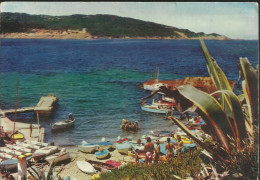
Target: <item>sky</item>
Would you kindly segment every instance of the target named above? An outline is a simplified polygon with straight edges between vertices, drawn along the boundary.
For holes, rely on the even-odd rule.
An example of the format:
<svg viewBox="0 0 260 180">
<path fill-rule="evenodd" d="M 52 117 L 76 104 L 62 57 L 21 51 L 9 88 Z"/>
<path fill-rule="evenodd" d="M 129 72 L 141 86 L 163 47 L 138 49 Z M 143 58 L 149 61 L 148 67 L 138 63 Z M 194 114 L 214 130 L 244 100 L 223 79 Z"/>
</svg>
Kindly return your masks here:
<svg viewBox="0 0 260 180">
<path fill-rule="evenodd" d="M 258 16 L 258 4 L 253 2 L 16 2 L 5 2 L 1 3 L 1 12 L 16 12 L 25 13 L 33 15 L 43 15 L 60 16 L 76 14 L 94 15 L 97 14 L 107 14 L 133 18 L 157 23 L 184 29 L 188 29 L 194 32 L 215 33 L 227 36 L 234 39 L 253 39 L 258 40 L 258 34 L 259 30 L 258 23 L 259 23 Z"/>
</svg>

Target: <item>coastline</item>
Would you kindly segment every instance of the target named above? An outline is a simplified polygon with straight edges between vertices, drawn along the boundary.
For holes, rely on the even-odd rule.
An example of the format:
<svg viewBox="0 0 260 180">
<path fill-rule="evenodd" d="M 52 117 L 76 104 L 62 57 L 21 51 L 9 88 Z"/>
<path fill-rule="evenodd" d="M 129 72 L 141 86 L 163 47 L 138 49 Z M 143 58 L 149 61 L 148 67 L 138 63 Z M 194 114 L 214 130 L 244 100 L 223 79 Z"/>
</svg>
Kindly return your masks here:
<svg viewBox="0 0 260 180">
<path fill-rule="evenodd" d="M 89 33 L 85 31 L 77 30 L 69 30 L 67 31 L 57 30 L 37 29 L 34 29 L 29 32 L 21 32 L 5 33 L 1 33 L 0 36 L 1 39 L 69 39 L 87 40 L 104 39 L 136 39 L 140 40 L 144 39 L 157 40 L 197 40 L 201 38 L 205 40 L 233 40 L 225 36 L 216 36 L 218 37 L 213 36 L 197 37 L 190 38 L 186 36 L 176 37 L 161 37 L 157 36 L 149 37 L 131 37 L 127 36 L 115 38 L 116 37 L 106 36 L 94 36 Z"/>
</svg>

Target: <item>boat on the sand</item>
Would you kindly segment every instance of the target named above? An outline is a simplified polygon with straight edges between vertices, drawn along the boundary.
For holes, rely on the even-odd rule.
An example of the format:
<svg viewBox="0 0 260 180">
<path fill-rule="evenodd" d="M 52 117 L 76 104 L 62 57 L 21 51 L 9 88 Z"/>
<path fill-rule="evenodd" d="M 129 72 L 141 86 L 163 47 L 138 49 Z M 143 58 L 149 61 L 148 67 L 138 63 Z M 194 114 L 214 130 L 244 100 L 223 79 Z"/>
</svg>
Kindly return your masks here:
<svg viewBox="0 0 260 180">
<path fill-rule="evenodd" d="M 45 158 L 46 161 L 50 163 L 53 162 L 51 163 L 56 163 L 64 161 L 70 159 L 70 153 L 68 152 L 58 152 L 60 153 L 56 153 Z"/>
<path fill-rule="evenodd" d="M 76 161 L 76 163 L 79 169 L 84 172 L 88 174 L 95 174 L 96 173 L 96 169 L 88 162 L 84 161 Z"/>
<path fill-rule="evenodd" d="M 102 162 L 91 160 L 86 159 L 85 161 L 90 163 L 96 170 L 100 171 L 104 171 L 111 170 L 115 169 L 115 167 L 109 164 Z"/>
<path fill-rule="evenodd" d="M 78 148 L 81 152 L 90 153 L 92 153 L 97 150 L 99 146 L 97 144 L 91 143 L 88 143 L 80 145 L 79 144 Z"/>
<path fill-rule="evenodd" d="M 130 149 L 131 151 L 132 147 L 132 146 L 130 142 L 126 141 L 122 143 L 117 143 L 116 145 L 116 149 L 117 149 L 119 153 L 123 154 L 127 154 Z"/>
<path fill-rule="evenodd" d="M 122 163 L 118 161 L 112 160 L 107 160 L 105 163 L 109 164 L 116 168 L 122 166 Z"/>
<path fill-rule="evenodd" d="M 104 159 L 108 157 L 110 153 L 109 152 L 107 149 L 103 149 L 103 150 L 95 152 L 95 155 L 97 159 Z"/>
</svg>

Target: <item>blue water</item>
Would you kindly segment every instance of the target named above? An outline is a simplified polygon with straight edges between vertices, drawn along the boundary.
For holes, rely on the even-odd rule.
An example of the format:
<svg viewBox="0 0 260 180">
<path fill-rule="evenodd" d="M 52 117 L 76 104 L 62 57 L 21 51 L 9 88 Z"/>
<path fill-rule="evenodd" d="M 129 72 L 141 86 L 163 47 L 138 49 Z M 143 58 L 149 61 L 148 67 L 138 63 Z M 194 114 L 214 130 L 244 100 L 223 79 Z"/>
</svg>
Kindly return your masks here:
<svg viewBox="0 0 260 180">
<path fill-rule="evenodd" d="M 60 144 L 79 144 L 83 140 L 89 142 L 100 141 L 103 136 L 108 140 L 116 140 L 117 136 L 125 137 L 130 136 L 136 138 L 152 130 L 159 129 L 169 130 L 170 122 L 164 119 L 164 115 L 152 114 L 141 111 L 139 99 L 150 94 L 138 86 L 149 78 L 157 63 L 160 71 L 160 79 L 176 79 L 188 76 L 208 76 L 205 60 L 198 40 L 49 40 L 1 39 L 0 81 L 0 100 L 2 109 L 15 108 L 17 83 L 19 78 L 19 90 L 18 107 L 35 106 L 42 96 L 52 93 L 59 97 L 59 102 L 53 114 L 49 117 L 40 117 L 41 125 L 46 128 L 45 141 Z M 230 80 L 237 80 L 238 76 L 237 63 L 240 57 L 248 57 L 254 68 L 258 62 L 258 41 L 215 41 L 211 40 L 205 42 L 211 54 Z M 62 132 L 50 133 L 50 123 L 65 119 L 71 111 L 76 119 L 75 127 Z M 120 129 L 121 122 L 123 118 L 139 122 L 141 129 L 138 133 L 124 132 Z M 18 115 L 16 120 L 26 122 L 37 122 L 32 112 Z M 235 91 L 239 93 L 240 89 L 237 86 Z"/>
</svg>

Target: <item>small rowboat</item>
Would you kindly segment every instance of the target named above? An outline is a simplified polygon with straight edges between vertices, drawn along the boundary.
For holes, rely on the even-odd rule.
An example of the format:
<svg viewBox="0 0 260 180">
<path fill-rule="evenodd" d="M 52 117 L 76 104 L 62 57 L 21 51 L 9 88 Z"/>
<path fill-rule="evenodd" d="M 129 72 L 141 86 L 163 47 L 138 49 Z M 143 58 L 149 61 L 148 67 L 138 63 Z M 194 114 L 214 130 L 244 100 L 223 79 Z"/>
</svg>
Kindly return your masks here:
<svg viewBox="0 0 260 180">
<path fill-rule="evenodd" d="M 78 149 L 83 152 L 87 153 L 91 153 L 98 149 L 98 145 L 96 144 L 90 143 L 86 143 L 88 144 L 83 144 L 78 146 Z"/>
<path fill-rule="evenodd" d="M 84 161 L 76 161 L 76 163 L 79 169 L 84 172 L 90 174 L 95 174 L 96 172 L 95 168 L 88 162 Z"/>
<path fill-rule="evenodd" d="M 55 123 L 51 125 L 52 130 L 58 130 L 68 128 L 73 126 L 75 121 L 75 119 L 72 120 L 68 119 L 70 120 L 60 121 Z"/>
<path fill-rule="evenodd" d="M 69 152 L 60 152 L 62 153 L 57 153 L 47 157 L 44 159 L 50 163 L 53 162 L 51 163 L 56 163 L 70 159 L 70 155 Z"/>
<path fill-rule="evenodd" d="M 13 134 L 12 133 L 11 138 L 13 140 L 23 140 L 24 138 L 24 134 L 17 132 Z"/>
<path fill-rule="evenodd" d="M 128 154 L 128 151 L 132 149 L 132 146 L 130 142 L 126 141 L 122 143 L 117 143 L 116 145 L 116 149 L 117 149 L 119 153 L 124 154 Z"/>
<path fill-rule="evenodd" d="M 125 138 L 121 139 L 115 142 L 118 143 L 122 143 L 129 140 L 128 138 Z"/>
<path fill-rule="evenodd" d="M 102 151 L 99 151 L 95 153 L 96 158 L 99 159 L 103 159 L 108 157 L 110 153 L 109 152 L 107 149 L 103 149 Z"/>
<path fill-rule="evenodd" d="M 113 160 L 109 160 L 104 163 L 106 163 L 111 165 L 115 168 L 122 166 L 122 163 L 118 161 Z"/>
<path fill-rule="evenodd" d="M 88 160 L 86 159 L 85 161 L 90 163 L 96 170 L 100 171 L 104 171 L 111 170 L 115 169 L 115 167 L 109 164 L 97 161 L 92 160 Z"/>
</svg>

